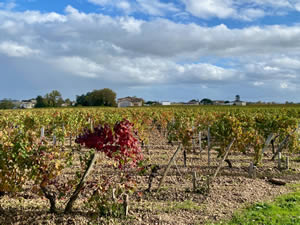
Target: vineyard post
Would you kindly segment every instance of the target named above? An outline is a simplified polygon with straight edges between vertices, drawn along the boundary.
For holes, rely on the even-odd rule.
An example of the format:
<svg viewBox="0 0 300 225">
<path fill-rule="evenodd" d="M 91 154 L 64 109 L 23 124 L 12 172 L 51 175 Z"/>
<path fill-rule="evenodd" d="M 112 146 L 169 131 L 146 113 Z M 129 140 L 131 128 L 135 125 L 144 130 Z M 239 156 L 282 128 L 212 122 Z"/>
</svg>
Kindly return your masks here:
<svg viewBox="0 0 300 225">
<path fill-rule="evenodd" d="M 56 140 L 57 142 L 56 137 L 54 134 L 53 139 L 53 146 L 56 146 Z"/>
<path fill-rule="evenodd" d="M 211 162 L 211 151 L 210 153 L 211 147 L 211 140 L 210 131 L 210 127 L 208 127 L 208 134 L 207 138 L 208 146 L 208 166 L 210 166 Z"/>
<path fill-rule="evenodd" d="M 199 148 L 201 153 L 202 149 L 202 133 L 200 130 L 199 135 L 198 139 L 199 137 Z"/>
<path fill-rule="evenodd" d="M 225 160 L 226 159 L 231 148 L 236 139 L 234 138 L 231 142 L 227 147 L 226 152 L 223 158 L 220 160 L 219 165 L 212 178 L 211 181 L 213 181 L 217 175 L 219 171 L 222 166 L 222 164 Z"/>
<path fill-rule="evenodd" d="M 274 155 L 273 154 L 272 160 L 275 160 L 276 157 L 279 152 L 281 152 L 281 151 L 288 141 L 291 135 L 298 131 L 300 128 L 298 124 L 298 128 L 294 129 L 292 133 L 288 134 L 285 138 L 280 144 L 277 150 Z"/>
<path fill-rule="evenodd" d="M 170 168 L 172 163 L 175 159 L 177 155 L 180 151 L 182 147 L 182 146 L 180 143 L 177 149 L 170 160 L 162 177 L 158 186 L 157 191 L 161 188 L 161 184 L 162 186 L 164 179 L 165 181 L 165 178 Z"/>
<path fill-rule="evenodd" d="M 126 218 L 128 216 L 129 206 L 129 197 L 126 193 L 123 197 L 123 200 L 124 214 Z"/>
<path fill-rule="evenodd" d="M 197 186 L 197 181 L 196 183 L 197 180 L 196 173 L 194 170 L 193 175 L 193 192 L 196 192 Z"/>
<path fill-rule="evenodd" d="M 289 170 L 289 156 L 286 156 L 286 169 Z"/>
<path fill-rule="evenodd" d="M 112 201 L 115 202 L 116 202 L 116 193 L 115 195 L 116 190 L 114 187 L 112 190 Z"/>
<path fill-rule="evenodd" d="M 43 125 L 41 129 L 41 135 L 40 133 L 41 140 L 44 136 L 44 131 L 45 129 Z"/>
<path fill-rule="evenodd" d="M 280 171 L 281 167 L 281 152 L 279 152 L 278 155 L 278 168 Z"/>
<path fill-rule="evenodd" d="M 249 177 L 255 179 L 256 177 L 256 165 L 255 167 L 253 162 L 251 162 L 249 166 L 249 171 L 248 169 Z"/>
<path fill-rule="evenodd" d="M 94 132 L 94 124 L 92 119 L 90 117 L 89 122 L 90 120 L 90 126 L 91 132 Z"/>
<path fill-rule="evenodd" d="M 69 139 L 70 143 L 70 147 L 72 147 L 72 134 L 70 134 Z"/>
<path fill-rule="evenodd" d="M 187 159 L 186 149 L 185 148 L 183 152 L 184 162 L 184 168 L 188 167 L 187 166 L 187 161 L 186 163 Z"/>
<path fill-rule="evenodd" d="M 64 134 L 65 130 L 64 123 L 62 125 L 62 129 L 63 137 L 62 146 L 64 146 Z"/>
<path fill-rule="evenodd" d="M 255 179 L 256 179 L 256 175 L 258 174 L 256 174 L 257 170 L 257 167 L 255 166 L 253 166 L 253 173 L 252 178 Z"/>
<path fill-rule="evenodd" d="M 195 127 L 193 125 L 192 130 L 192 144 L 193 152 L 195 153 L 196 152 L 195 143 L 195 138 L 196 138 L 194 134 Z"/>
</svg>

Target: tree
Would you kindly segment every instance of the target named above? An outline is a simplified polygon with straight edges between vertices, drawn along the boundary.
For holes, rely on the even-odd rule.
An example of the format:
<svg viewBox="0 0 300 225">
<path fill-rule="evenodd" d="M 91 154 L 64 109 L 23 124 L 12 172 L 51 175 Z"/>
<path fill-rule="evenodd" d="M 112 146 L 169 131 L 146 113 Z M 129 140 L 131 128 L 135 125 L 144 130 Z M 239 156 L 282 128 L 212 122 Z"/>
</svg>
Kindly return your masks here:
<svg viewBox="0 0 300 225">
<path fill-rule="evenodd" d="M 148 101 L 143 104 L 147 105 L 160 105 L 160 103 L 156 101 Z"/>
<path fill-rule="evenodd" d="M 211 105 L 213 103 L 212 100 L 205 98 L 201 100 L 200 103 L 206 105 Z"/>
<path fill-rule="evenodd" d="M 53 90 L 52 92 L 46 95 L 46 97 L 45 97 L 49 107 L 60 107 L 62 105 L 63 101 L 62 97 L 60 92 L 56 90 Z"/>
<path fill-rule="evenodd" d="M 1 101 L 0 104 L 0 109 L 13 109 L 15 106 L 11 100 L 5 99 Z"/>
<path fill-rule="evenodd" d="M 86 95 L 82 94 L 84 95 L 76 96 L 76 106 L 87 106 L 89 105 L 87 99 Z M 89 95 L 89 93 L 86 94 Z"/>
<path fill-rule="evenodd" d="M 76 105 L 79 106 L 79 105 L 84 106 L 116 106 L 116 93 L 110 89 L 106 88 L 99 90 L 95 90 L 91 92 L 89 92 L 85 95 L 77 96 L 76 99 Z"/>
<path fill-rule="evenodd" d="M 40 108 L 47 107 L 47 105 L 44 98 L 43 97 L 39 95 L 40 96 L 37 96 L 36 100 L 37 102 L 35 106 L 35 108 Z"/>
<path fill-rule="evenodd" d="M 60 92 L 56 90 L 53 90 L 53 91 L 47 94 L 43 97 L 42 96 L 38 96 L 36 99 L 37 101 L 36 108 L 47 107 L 60 107 L 63 103 L 64 102 Z"/>
<path fill-rule="evenodd" d="M 71 106 L 72 104 L 71 100 L 68 98 L 67 99 L 66 98 L 64 102 L 67 106 Z"/>
</svg>

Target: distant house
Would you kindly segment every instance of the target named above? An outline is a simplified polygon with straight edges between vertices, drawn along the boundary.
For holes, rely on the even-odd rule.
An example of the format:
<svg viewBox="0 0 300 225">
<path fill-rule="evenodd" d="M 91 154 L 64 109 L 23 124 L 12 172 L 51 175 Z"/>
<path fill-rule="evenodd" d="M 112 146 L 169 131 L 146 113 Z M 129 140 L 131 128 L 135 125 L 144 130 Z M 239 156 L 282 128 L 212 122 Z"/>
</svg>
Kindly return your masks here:
<svg viewBox="0 0 300 225">
<path fill-rule="evenodd" d="M 233 104 L 237 106 L 245 106 L 248 104 L 246 102 L 242 101 L 234 101 L 234 103 Z"/>
<path fill-rule="evenodd" d="M 122 98 L 118 99 L 117 104 L 118 102 L 118 106 L 119 108 L 121 107 L 125 107 L 142 106 L 143 104 L 143 99 L 134 97 L 124 97 L 126 98 Z"/>
<path fill-rule="evenodd" d="M 188 102 L 187 101 L 186 105 L 199 105 L 200 104 L 199 101 L 195 100 L 192 100 Z"/>
<path fill-rule="evenodd" d="M 27 109 L 29 109 L 34 108 L 34 107 L 36 104 L 37 103 L 35 99 L 30 99 L 32 100 L 25 100 L 21 101 L 20 108 Z"/>
<path fill-rule="evenodd" d="M 244 101 L 241 101 L 240 99 L 240 95 L 236 95 L 235 97 L 235 101 L 233 101 L 233 105 L 240 106 L 245 106 L 248 104 Z"/>
<path fill-rule="evenodd" d="M 172 102 L 171 105 L 185 105 L 187 103 L 183 102 Z"/>
<path fill-rule="evenodd" d="M 225 105 L 225 101 L 221 100 L 214 100 L 213 103 L 213 105 Z"/>
<path fill-rule="evenodd" d="M 170 106 L 171 104 L 171 102 L 167 101 L 163 101 L 162 100 L 161 105 L 166 106 Z"/>
</svg>

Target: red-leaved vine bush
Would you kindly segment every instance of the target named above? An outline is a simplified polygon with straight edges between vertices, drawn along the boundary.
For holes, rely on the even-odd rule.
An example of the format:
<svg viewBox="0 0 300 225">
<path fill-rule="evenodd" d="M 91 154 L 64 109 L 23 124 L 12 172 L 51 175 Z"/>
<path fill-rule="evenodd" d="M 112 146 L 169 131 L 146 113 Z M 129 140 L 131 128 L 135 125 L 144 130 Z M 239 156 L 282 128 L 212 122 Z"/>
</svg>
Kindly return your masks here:
<svg viewBox="0 0 300 225">
<path fill-rule="evenodd" d="M 91 188 L 94 189 L 91 196 L 88 201 L 88 205 L 98 210 L 101 215 L 120 215 L 111 212 L 120 211 L 120 205 L 119 201 L 123 193 L 127 190 L 132 190 L 132 186 L 133 182 L 131 174 L 134 170 L 139 171 L 143 169 L 142 164 L 143 157 L 138 139 L 134 136 L 138 135 L 134 130 L 134 125 L 127 120 L 123 120 L 116 123 L 112 129 L 108 124 L 98 126 L 90 130 L 86 129 L 85 132 L 76 139 L 76 143 L 87 146 L 87 148 L 96 150 L 96 153 L 91 154 L 92 158 L 87 162 L 87 167 L 81 180 L 66 206 L 65 212 L 70 212 L 73 204 L 81 190 L 84 190 L 84 183 L 87 183 L 86 188 L 91 184 Z M 96 156 L 97 152 L 104 152 L 106 156 L 114 160 L 118 163 L 118 168 L 123 171 L 116 184 L 112 183 L 112 178 L 107 177 L 102 180 L 102 183 L 93 183 L 85 181 L 92 168 L 96 161 Z M 115 195 L 116 199 L 110 200 L 111 192 L 115 188 Z"/>
<path fill-rule="evenodd" d="M 141 150 L 138 140 L 135 136 L 136 132 L 134 131 L 133 124 L 127 120 L 123 120 L 116 123 L 112 130 L 108 124 L 98 126 L 91 130 L 86 129 L 85 132 L 76 139 L 76 143 L 84 145 L 88 148 L 93 149 L 100 152 L 104 152 L 106 156 L 113 159 L 118 162 L 120 170 L 128 166 L 132 167 L 132 168 L 137 166 L 139 162 L 143 160 L 143 156 Z"/>
</svg>

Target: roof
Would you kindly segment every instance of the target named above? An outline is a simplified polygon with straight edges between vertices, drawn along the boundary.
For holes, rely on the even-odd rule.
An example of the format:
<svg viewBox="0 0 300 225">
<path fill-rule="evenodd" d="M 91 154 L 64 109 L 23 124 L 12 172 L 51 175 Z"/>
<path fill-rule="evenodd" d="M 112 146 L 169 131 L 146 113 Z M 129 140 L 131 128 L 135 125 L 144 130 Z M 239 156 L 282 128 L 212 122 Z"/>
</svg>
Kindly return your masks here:
<svg viewBox="0 0 300 225">
<path fill-rule="evenodd" d="M 118 102 L 125 101 L 136 102 L 140 102 L 144 100 L 142 98 L 130 97 L 129 96 L 124 98 L 120 98 L 119 97 Z"/>
<path fill-rule="evenodd" d="M 223 100 L 213 100 L 213 102 L 224 103 L 226 102 Z"/>
</svg>

